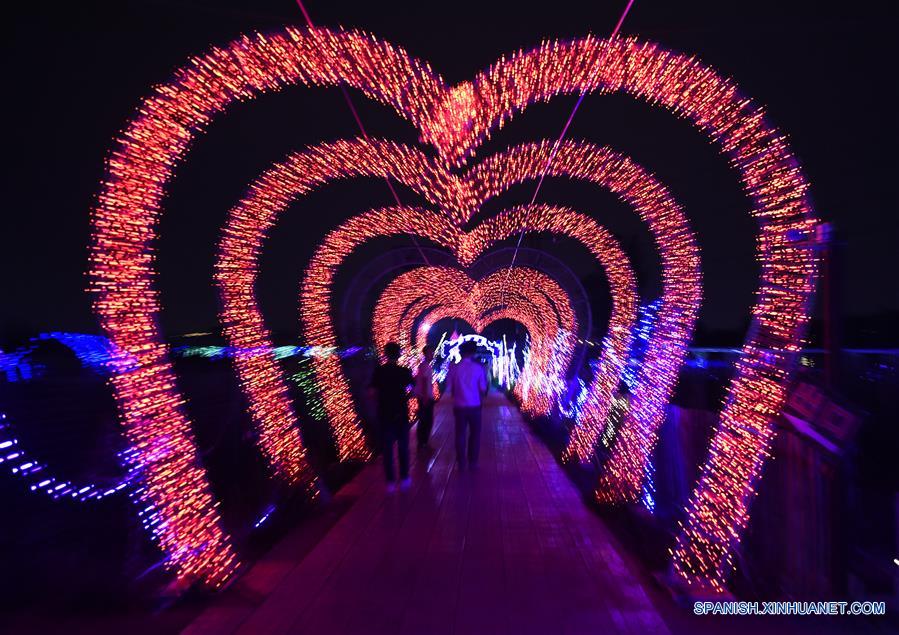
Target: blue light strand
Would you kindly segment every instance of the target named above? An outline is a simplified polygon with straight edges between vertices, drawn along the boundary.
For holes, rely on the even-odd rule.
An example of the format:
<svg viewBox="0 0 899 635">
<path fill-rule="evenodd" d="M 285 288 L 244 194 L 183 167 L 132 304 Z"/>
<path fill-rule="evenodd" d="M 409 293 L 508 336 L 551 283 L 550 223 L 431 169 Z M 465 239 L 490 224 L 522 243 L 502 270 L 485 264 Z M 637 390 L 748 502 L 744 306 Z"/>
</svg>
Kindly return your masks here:
<svg viewBox="0 0 899 635">
<path fill-rule="evenodd" d="M 632 391 L 637 382 L 637 375 L 655 327 L 658 314 L 662 303 L 661 299 L 657 299 L 639 308 L 637 321 L 634 326 L 632 344 L 630 355 L 622 376 L 622 382 Z"/>
<path fill-rule="evenodd" d="M 55 500 L 68 498 L 83 502 L 91 500 L 99 500 L 118 493 L 129 486 L 134 480 L 134 472 L 130 471 L 121 481 L 110 486 L 102 486 L 94 484 L 78 485 L 50 474 L 47 465 L 29 456 L 15 436 L 6 414 L 0 412 L 0 464 L 9 468 L 11 474 L 16 475 L 26 480 L 29 491 L 43 493 Z M 131 462 L 126 451 L 117 454 L 122 464 Z"/>
</svg>

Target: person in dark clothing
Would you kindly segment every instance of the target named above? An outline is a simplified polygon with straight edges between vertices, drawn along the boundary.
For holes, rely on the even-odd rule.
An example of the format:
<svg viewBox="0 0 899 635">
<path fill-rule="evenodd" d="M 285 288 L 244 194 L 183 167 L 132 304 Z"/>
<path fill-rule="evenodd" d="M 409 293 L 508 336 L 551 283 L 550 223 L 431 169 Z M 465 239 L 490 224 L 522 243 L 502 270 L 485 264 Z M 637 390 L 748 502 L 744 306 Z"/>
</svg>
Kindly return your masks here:
<svg viewBox="0 0 899 635">
<path fill-rule="evenodd" d="M 402 488 L 406 488 L 410 485 L 409 470 L 409 422 L 408 401 L 410 397 L 409 389 L 415 384 L 411 370 L 398 364 L 401 351 L 400 346 L 393 341 L 384 346 L 385 363 L 376 368 L 372 377 L 371 386 L 376 395 L 378 421 L 383 444 L 383 455 L 388 492 L 395 491 L 395 477 L 393 454 L 393 446 L 397 446 L 400 479 Z"/>
</svg>

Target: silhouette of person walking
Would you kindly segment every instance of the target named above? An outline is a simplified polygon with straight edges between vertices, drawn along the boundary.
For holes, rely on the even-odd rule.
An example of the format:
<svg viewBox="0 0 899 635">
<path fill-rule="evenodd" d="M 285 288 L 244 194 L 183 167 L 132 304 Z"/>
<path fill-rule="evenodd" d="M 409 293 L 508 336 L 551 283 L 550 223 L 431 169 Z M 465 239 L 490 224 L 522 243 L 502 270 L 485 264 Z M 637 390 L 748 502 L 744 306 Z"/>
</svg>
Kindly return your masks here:
<svg viewBox="0 0 899 635">
<path fill-rule="evenodd" d="M 457 461 L 460 469 L 465 469 L 467 463 L 472 469 L 478 466 L 482 412 L 482 400 L 487 394 L 489 387 L 485 368 L 473 358 L 477 351 L 477 346 L 473 341 L 463 342 L 459 349 L 462 360 L 449 368 L 447 376 L 447 388 L 453 399 L 453 408 L 455 420 L 455 441 Z"/>
<path fill-rule="evenodd" d="M 396 487 L 396 476 L 394 468 L 393 449 L 396 444 L 399 465 L 400 487 L 406 489 L 410 486 L 409 469 L 409 414 L 408 409 L 409 389 L 415 384 L 411 371 L 398 363 L 401 351 L 400 346 L 394 342 L 389 342 L 384 347 L 385 363 L 378 366 L 373 373 L 371 385 L 377 399 L 377 415 L 383 446 L 383 456 L 388 492 L 394 492 Z"/>
</svg>

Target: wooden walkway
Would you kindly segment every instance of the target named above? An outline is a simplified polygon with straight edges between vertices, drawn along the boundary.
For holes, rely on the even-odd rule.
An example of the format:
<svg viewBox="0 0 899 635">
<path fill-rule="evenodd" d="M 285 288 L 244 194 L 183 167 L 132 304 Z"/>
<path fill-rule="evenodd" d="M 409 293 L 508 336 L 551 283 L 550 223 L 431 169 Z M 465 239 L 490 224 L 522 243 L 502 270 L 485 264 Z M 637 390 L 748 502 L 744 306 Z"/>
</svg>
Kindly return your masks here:
<svg viewBox="0 0 899 635">
<path fill-rule="evenodd" d="M 370 464 L 335 498 L 355 501 L 316 545 L 302 547 L 302 527 L 279 544 L 183 632 L 193 635 L 232 633 L 335 635 L 353 634 L 528 635 L 620 633 L 663 634 L 668 632 L 635 575 L 618 552 L 603 522 L 591 512 L 543 444 L 530 433 L 517 410 L 501 396 L 492 396 L 484 411 L 480 470 L 459 472 L 454 463 L 451 410 L 438 404 L 431 452 L 413 458 L 413 484 L 409 490 L 386 494 L 381 462 Z"/>
</svg>

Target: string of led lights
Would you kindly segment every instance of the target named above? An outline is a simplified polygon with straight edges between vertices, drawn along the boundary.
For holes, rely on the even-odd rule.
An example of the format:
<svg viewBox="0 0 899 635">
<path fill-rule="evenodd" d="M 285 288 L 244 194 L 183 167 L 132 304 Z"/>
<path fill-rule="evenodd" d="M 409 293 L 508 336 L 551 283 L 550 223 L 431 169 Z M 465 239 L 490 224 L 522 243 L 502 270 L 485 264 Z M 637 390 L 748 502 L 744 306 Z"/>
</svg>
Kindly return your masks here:
<svg viewBox="0 0 899 635">
<path fill-rule="evenodd" d="M 49 466 L 28 453 L 14 432 L 6 414 L 0 412 L 0 464 L 9 469 L 10 473 L 26 480 L 29 491 L 45 494 L 54 500 L 65 499 L 76 500 L 80 502 L 101 500 L 122 491 L 130 486 L 136 475 L 131 471 L 125 476 L 105 485 L 100 485 L 95 483 L 77 484 L 54 475 L 50 471 Z M 120 453 L 119 458 L 124 465 L 131 462 L 125 457 L 125 453 Z"/>
<path fill-rule="evenodd" d="M 768 123 L 761 108 L 738 93 L 736 86 L 696 60 L 632 38 L 609 41 L 588 37 L 568 42 L 545 42 L 533 50 L 507 56 L 472 81 L 450 88 L 426 65 L 396 47 L 356 31 L 287 28 L 269 35 L 248 35 L 189 60 L 170 81 L 155 87 L 117 138 L 92 216 L 91 279 L 96 315 L 112 341 L 138 363 L 112 378 L 126 433 L 142 467 L 140 497 L 154 512 L 153 532 L 178 580 L 218 586 L 231 574 L 238 562 L 225 534 L 201 463 L 156 320 L 160 307 L 154 284 L 153 246 L 168 184 L 196 136 L 233 103 L 298 83 L 326 86 L 345 85 L 393 108 L 421 132 L 422 141 L 434 146 L 440 159 L 457 167 L 467 162 L 484 139 L 527 106 L 563 94 L 619 91 L 666 109 L 692 123 L 725 153 L 741 179 L 760 227 L 756 245 L 762 273 L 750 330 L 700 480 L 687 508 L 685 524 L 672 553 L 675 571 L 688 582 L 721 588 L 731 568 L 733 550 L 749 518 L 748 507 L 773 434 L 771 420 L 782 404 L 796 352 L 800 349 L 816 272 L 817 224 L 806 195 L 807 184 L 783 136 Z M 452 224 L 478 207 L 460 199 L 457 205 L 441 205 L 443 222 Z M 344 458 L 353 439 L 351 431 L 341 445 Z M 470 187 L 449 194 L 470 199 Z M 396 219 L 381 217 L 384 227 L 397 224 Z"/>
</svg>

